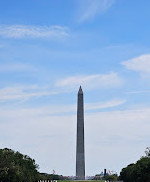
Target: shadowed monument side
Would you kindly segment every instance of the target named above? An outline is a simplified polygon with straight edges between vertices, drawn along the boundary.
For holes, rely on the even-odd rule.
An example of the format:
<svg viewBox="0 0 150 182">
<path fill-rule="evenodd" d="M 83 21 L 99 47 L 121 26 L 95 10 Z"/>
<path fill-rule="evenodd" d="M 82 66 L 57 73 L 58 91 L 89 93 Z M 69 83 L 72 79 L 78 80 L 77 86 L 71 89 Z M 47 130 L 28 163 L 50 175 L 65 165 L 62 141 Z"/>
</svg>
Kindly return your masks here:
<svg viewBox="0 0 150 182">
<path fill-rule="evenodd" d="M 77 111 L 77 135 L 76 152 L 76 179 L 79 180 L 85 180 L 85 161 L 84 144 L 84 105 L 83 92 L 81 86 L 80 87 L 78 92 L 78 96 Z"/>
</svg>

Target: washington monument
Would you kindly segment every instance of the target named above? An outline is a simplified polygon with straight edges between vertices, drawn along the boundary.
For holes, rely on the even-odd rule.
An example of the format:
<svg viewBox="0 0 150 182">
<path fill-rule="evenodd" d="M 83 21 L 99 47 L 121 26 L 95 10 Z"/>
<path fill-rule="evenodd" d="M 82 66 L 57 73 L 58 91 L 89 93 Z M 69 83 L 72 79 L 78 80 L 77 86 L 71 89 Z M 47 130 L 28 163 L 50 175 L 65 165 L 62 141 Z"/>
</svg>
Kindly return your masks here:
<svg viewBox="0 0 150 182">
<path fill-rule="evenodd" d="M 78 92 L 78 96 L 77 111 L 77 135 L 76 152 L 76 179 L 79 180 L 85 180 L 85 161 L 84 144 L 84 109 L 83 92 L 81 86 L 80 87 Z"/>
</svg>

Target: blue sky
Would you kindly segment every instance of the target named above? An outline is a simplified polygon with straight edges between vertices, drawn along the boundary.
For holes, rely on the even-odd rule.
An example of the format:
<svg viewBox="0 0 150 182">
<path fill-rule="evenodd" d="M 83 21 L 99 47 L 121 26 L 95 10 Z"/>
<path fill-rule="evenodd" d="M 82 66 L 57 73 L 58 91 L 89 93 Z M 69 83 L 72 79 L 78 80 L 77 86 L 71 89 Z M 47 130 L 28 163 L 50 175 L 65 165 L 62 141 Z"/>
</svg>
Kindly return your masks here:
<svg viewBox="0 0 150 182">
<path fill-rule="evenodd" d="M 150 130 L 150 39 L 149 33 L 150 31 L 149 21 L 150 13 L 149 9 L 150 5 L 150 1 L 146 0 L 144 2 L 140 0 L 133 1 L 127 0 L 47 0 L 6 0 L 0 2 L 0 119 L 0 148 L 6 147 L 17 150 L 34 158 L 40 167 L 40 171 L 51 173 L 54 168 L 58 174 L 69 175 L 75 175 L 76 123 L 76 114 L 77 92 L 81 84 L 84 92 L 85 108 L 85 139 L 86 161 L 86 175 L 93 175 L 99 173 L 105 168 L 110 170 L 119 172 L 125 166 L 139 159 L 144 153 L 145 149 L 149 146 Z"/>
</svg>

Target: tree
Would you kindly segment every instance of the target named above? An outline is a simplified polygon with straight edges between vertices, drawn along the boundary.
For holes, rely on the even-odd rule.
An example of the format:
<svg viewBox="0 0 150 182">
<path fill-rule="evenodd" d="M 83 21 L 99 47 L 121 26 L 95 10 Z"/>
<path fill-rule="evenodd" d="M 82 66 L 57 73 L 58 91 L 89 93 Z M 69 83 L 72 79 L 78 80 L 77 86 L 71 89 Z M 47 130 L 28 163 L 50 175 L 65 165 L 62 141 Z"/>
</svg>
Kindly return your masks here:
<svg viewBox="0 0 150 182">
<path fill-rule="evenodd" d="M 106 180 L 113 181 L 117 181 L 118 179 L 117 175 L 113 174 L 114 175 L 108 175 L 105 177 L 103 178 Z"/>
<path fill-rule="evenodd" d="M 141 159 L 137 161 L 136 164 L 131 164 L 129 165 L 125 168 L 123 168 L 120 174 L 120 179 L 124 181 L 125 182 L 150 182 L 150 148 L 147 148 L 145 152 L 146 156 L 139 158 Z"/>
<path fill-rule="evenodd" d="M 41 173 L 40 172 L 39 179 L 42 180 L 68 180 L 68 178 L 67 177 L 63 177 L 62 175 L 53 174 Z"/>
<path fill-rule="evenodd" d="M 21 153 L 13 151 L 13 150 L 6 148 L 2 149 L 0 149 L 0 181 L 5 182 L 35 182 L 38 178 L 39 174 L 37 170 L 38 169 L 38 165 L 35 164 L 35 160 L 30 158 L 29 156 L 21 154 Z"/>
<path fill-rule="evenodd" d="M 136 177 L 135 176 L 136 171 L 135 173 L 135 164 L 131 164 L 129 165 L 125 168 L 123 168 L 120 174 L 120 179 L 123 180 L 125 181 L 123 182 L 135 182 L 136 178 L 135 180 Z"/>
<path fill-rule="evenodd" d="M 137 160 L 136 166 L 137 182 L 149 182 L 150 180 L 150 158 L 148 157 L 142 157 L 138 162 Z"/>
<path fill-rule="evenodd" d="M 147 147 L 145 152 L 146 156 L 146 157 L 150 157 L 150 147 Z"/>
</svg>

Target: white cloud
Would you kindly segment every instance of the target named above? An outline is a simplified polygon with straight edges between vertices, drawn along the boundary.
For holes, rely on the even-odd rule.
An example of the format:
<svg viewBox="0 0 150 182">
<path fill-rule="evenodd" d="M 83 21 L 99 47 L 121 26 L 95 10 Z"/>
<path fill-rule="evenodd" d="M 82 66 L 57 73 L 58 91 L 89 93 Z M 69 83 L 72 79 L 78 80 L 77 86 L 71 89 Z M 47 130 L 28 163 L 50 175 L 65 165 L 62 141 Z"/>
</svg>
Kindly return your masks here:
<svg viewBox="0 0 150 182">
<path fill-rule="evenodd" d="M 6 64 L 0 64 L 0 72 L 14 72 L 18 71 L 16 72 L 20 71 L 18 72 L 23 71 L 35 71 L 36 69 L 36 68 L 32 66 L 27 64 L 17 63 L 11 64 L 13 63 L 8 63 Z"/>
<path fill-rule="evenodd" d="M 99 103 L 89 103 L 85 104 L 85 110 L 88 110 L 101 109 L 109 108 L 119 106 L 125 103 L 127 101 L 123 100 L 109 100 L 111 101 L 107 101 Z"/>
<path fill-rule="evenodd" d="M 66 27 L 56 26 L 39 26 L 21 25 L 0 25 L 0 36 L 7 38 L 40 38 L 60 38 L 67 37 L 69 35 Z"/>
<path fill-rule="evenodd" d="M 142 55 L 138 57 L 122 62 L 122 66 L 123 65 L 128 69 L 136 71 L 143 73 L 150 73 L 150 54 L 144 54 L 146 55 Z"/>
<path fill-rule="evenodd" d="M 47 107 L 29 108 L 20 108 L 0 107 L 0 121 L 1 125 L 0 132 L 0 148 L 6 147 L 18 150 L 23 153 L 27 154 L 35 159 L 36 163 L 40 165 L 40 171 L 45 172 L 49 172 L 55 169 L 59 174 L 70 175 L 74 175 L 75 153 L 75 147 L 76 125 L 76 115 L 66 115 L 65 112 L 76 112 L 76 105 L 52 105 Z M 88 110 L 101 108 L 111 107 L 122 104 L 123 101 L 119 100 L 114 100 L 101 103 L 93 103 L 85 104 L 85 110 Z M 63 160 L 60 160 L 62 157 L 63 156 Z M 64 163 L 66 167 L 64 169 Z M 89 125 L 86 120 L 87 125 Z M 48 154 L 50 156 L 47 158 Z"/>
<path fill-rule="evenodd" d="M 43 107 L 31 108 L 23 109 L 19 109 L 20 111 L 20 113 L 22 113 L 30 115 L 34 115 L 38 116 L 38 115 L 42 116 L 49 115 L 53 115 L 57 116 L 59 114 L 63 114 L 61 115 L 68 113 L 76 112 L 77 106 L 74 104 L 70 105 L 51 105 Z M 113 99 L 115 100 L 104 101 L 106 102 L 89 103 L 85 103 L 85 112 L 88 111 L 92 110 L 103 109 L 115 107 L 119 106 L 125 103 L 127 101 L 123 100 L 117 100 Z M 18 111 L 16 110 L 12 110 L 13 116 Z M 27 97 L 31 97 L 34 95 L 30 95 Z M 5 114 L 5 112 L 4 111 L 1 115 Z M 12 98 L 8 98 L 7 96 L 7 99 L 12 99 Z M 13 98 L 14 99 L 15 99 L 15 95 Z M 41 97 L 42 93 L 41 95 L 39 94 Z M 23 97 L 22 95 L 21 99 Z M 17 99 L 19 98 L 17 97 L 16 97 Z M 37 97 L 37 94 L 36 95 Z"/>
<path fill-rule="evenodd" d="M 95 113 L 89 115 L 85 117 L 86 124 L 86 133 L 87 159 L 87 166 L 94 166 L 95 170 L 90 169 L 94 172 L 104 168 L 105 165 L 107 168 L 112 169 L 116 171 L 120 171 L 124 167 L 129 164 L 134 162 L 140 158 L 144 153 L 145 148 L 150 145 L 148 140 L 149 136 L 150 123 L 149 125 L 150 115 L 150 108 L 143 108 L 145 109 L 119 111 Z M 136 147 L 136 152 L 134 151 Z M 115 165 L 113 164 L 115 160 Z"/>
<path fill-rule="evenodd" d="M 139 91 L 134 91 L 126 92 L 126 94 L 141 94 L 150 93 L 150 90 L 137 90 Z"/>
<path fill-rule="evenodd" d="M 115 1 L 116 0 L 81 0 L 80 3 L 81 3 L 80 8 L 81 6 L 80 15 L 79 21 L 81 22 L 85 22 L 84 21 L 92 19 L 98 14 L 105 11 L 111 7 Z"/>
<path fill-rule="evenodd" d="M 8 87 L 0 89 L 0 100 L 1 102 L 13 100 L 24 100 L 28 99 L 32 97 L 39 97 L 43 96 L 52 95 L 56 94 L 58 92 L 48 91 L 48 90 L 36 87 L 34 89 L 34 86 L 30 86 L 32 87 Z"/>
<path fill-rule="evenodd" d="M 45 172 L 49 172 L 55 169 L 57 173 L 65 175 L 74 175 L 75 168 L 76 134 L 76 115 L 65 115 L 63 116 L 51 115 L 51 109 L 45 111 L 45 107 L 42 110 L 43 115 L 41 115 L 40 110 L 24 109 L 20 108 L 16 109 L 0 108 L 0 121 L 1 125 L 0 130 L 0 148 L 8 147 L 19 151 L 33 157 L 40 166 L 40 171 Z M 150 126 L 149 122 L 150 118 L 150 108 L 143 108 L 145 109 L 105 112 L 100 112 L 88 114 L 85 115 L 85 146 L 86 168 L 86 175 L 93 175 L 101 171 L 106 167 L 111 170 L 119 171 L 128 164 L 137 160 L 143 155 L 146 147 L 149 146 L 149 142 L 150 134 L 149 135 Z"/>
<path fill-rule="evenodd" d="M 76 89 L 80 84 L 83 85 L 84 89 L 106 88 L 110 88 L 118 86 L 121 84 L 121 81 L 116 74 L 112 73 L 113 74 L 103 75 L 97 75 L 83 76 L 71 77 L 61 80 L 57 82 L 56 83 L 55 87 L 50 89 L 50 88 L 46 86 L 44 87 L 33 85 L 27 86 L 29 85 L 6 87 L 0 88 L 0 102 L 15 101 L 25 101 L 31 98 L 38 97 L 48 96 L 53 95 L 75 91 Z M 110 107 L 114 105 L 117 105 L 123 102 L 125 102 L 121 100 L 112 100 L 105 103 L 99 103 L 91 105 L 89 105 L 86 107 L 101 108 Z"/>
<path fill-rule="evenodd" d="M 110 73 L 108 74 L 103 74 L 89 75 L 85 75 L 68 77 L 64 79 L 57 81 L 55 85 L 58 87 L 70 88 L 74 89 L 80 86 L 81 84 L 85 89 L 102 88 L 107 88 L 119 86 L 122 82 L 122 81 L 118 76 L 116 73 Z"/>
</svg>

